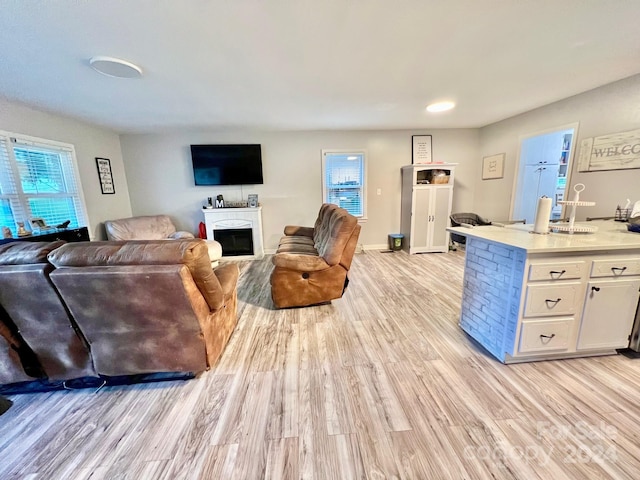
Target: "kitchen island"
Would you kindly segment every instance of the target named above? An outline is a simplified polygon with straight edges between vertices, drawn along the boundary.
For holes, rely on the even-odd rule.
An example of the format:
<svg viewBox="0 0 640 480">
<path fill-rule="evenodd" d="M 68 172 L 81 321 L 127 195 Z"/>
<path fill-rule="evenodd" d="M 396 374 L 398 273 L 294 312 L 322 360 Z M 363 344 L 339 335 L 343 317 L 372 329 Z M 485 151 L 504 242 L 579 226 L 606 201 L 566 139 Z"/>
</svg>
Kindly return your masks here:
<svg viewBox="0 0 640 480">
<path fill-rule="evenodd" d="M 586 234 L 553 233 L 542 235 L 532 233 L 533 225 L 450 227 L 449 231 L 466 237 L 466 252 L 460 327 L 503 363 L 615 354 L 617 349 L 627 347 L 640 295 L 640 234 L 627 231 L 625 224 L 611 221 L 589 222 L 598 232 Z"/>
</svg>

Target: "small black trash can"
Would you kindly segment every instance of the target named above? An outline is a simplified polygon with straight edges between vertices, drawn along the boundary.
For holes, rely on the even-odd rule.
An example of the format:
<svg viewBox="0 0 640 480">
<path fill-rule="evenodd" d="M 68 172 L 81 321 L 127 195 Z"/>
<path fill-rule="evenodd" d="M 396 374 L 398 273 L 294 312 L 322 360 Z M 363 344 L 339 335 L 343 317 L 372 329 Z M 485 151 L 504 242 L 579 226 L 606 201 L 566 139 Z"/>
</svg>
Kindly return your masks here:
<svg viewBox="0 0 640 480">
<path fill-rule="evenodd" d="M 403 244 L 404 235 L 402 234 L 389 234 L 388 237 L 389 249 L 393 251 L 398 251 L 402 250 Z"/>
</svg>

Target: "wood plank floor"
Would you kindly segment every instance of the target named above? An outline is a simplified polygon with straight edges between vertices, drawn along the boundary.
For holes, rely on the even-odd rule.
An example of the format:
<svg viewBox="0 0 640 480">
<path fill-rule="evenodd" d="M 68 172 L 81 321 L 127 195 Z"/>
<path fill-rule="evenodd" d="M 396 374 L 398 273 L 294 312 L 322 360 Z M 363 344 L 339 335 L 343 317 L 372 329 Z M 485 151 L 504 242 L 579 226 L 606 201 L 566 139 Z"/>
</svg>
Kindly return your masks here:
<svg viewBox="0 0 640 480">
<path fill-rule="evenodd" d="M 621 355 L 505 366 L 490 357 L 457 327 L 464 257 L 461 253 L 413 255 L 369 251 L 355 256 L 349 289 L 344 298 L 325 306 L 277 311 L 272 309 L 269 288 L 270 259 L 240 263 L 239 323 L 218 366 L 193 380 L 105 388 L 96 393 L 85 390 L 10 396 L 15 405 L 0 418 L 0 479 L 272 479 L 640 479 L 640 362 Z"/>
</svg>

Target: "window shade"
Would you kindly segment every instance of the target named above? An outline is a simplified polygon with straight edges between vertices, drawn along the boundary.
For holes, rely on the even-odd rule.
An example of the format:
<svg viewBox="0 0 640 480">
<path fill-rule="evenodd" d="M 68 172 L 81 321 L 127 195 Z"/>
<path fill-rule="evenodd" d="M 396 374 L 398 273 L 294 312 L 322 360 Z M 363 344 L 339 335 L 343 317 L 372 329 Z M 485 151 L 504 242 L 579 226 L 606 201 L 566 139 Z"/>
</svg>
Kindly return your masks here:
<svg viewBox="0 0 640 480">
<path fill-rule="evenodd" d="M 326 152 L 324 155 L 324 201 L 330 203 L 336 204 L 345 209 L 351 214 L 358 217 L 364 216 L 364 154 L 360 152 L 354 153 L 347 152 L 333 153 Z"/>
<path fill-rule="evenodd" d="M 29 140 L 24 140 L 5 135 L 0 137 L 0 226 L 8 226 L 14 235 L 17 233 L 17 222 L 24 222 L 29 229 L 29 218 L 43 218 L 46 224 L 54 226 L 67 220 L 71 222 L 69 226 L 73 228 L 86 225 L 86 215 L 79 181 L 74 162 L 73 149 Z"/>
</svg>

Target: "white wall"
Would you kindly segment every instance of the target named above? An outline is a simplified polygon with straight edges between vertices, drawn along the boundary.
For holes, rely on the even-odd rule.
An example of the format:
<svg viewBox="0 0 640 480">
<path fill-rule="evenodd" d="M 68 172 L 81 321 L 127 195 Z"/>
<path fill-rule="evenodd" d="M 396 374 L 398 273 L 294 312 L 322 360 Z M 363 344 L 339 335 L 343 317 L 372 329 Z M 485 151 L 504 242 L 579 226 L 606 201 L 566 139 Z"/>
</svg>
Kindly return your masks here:
<svg viewBox="0 0 640 480">
<path fill-rule="evenodd" d="M 222 194 L 226 200 L 246 200 L 248 193 L 257 193 L 263 208 L 263 221 L 265 248 L 270 251 L 276 248 L 284 226 L 288 224 L 312 225 L 322 202 L 321 173 L 321 149 L 363 148 L 367 150 L 368 202 L 368 221 L 362 225 L 360 243 L 366 246 L 385 246 L 388 233 L 398 233 L 400 226 L 400 209 L 401 167 L 411 163 L 411 134 L 432 134 L 433 140 L 434 160 L 459 163 L 454 191 L 454 212 L 472 208 L 474 195 L 474 181 L 478 174 L 475 160 L 479 148 L 477 128 L 451 130 L 407 131 L 374 131 L 258 132 L 226 133 L 207 131 L 144 135 L 121 135 L 121 142 L 127 177 L 129 181 L 132 211 L 134 215 L 166 213 L 172 217 L 179 228 L 196 233 L 198 224 L 204 220 L 201 210 L 207 197 Z M 207 143 L 260 143 L 262 146 L 264 185 L 238 187 L 194 187 L 189 145 Z M 382 189 L 382 195 L 376 195 L 376 189 Z"/>
<path fill-rule="evenodd" d="M 118 134 L 74 120 L 40 111 L 0 98 L 0 130 L 73 144 L 75 148 L 80 176 L 89 219 L 89 231 L 92 239 L 104 239 L 104 230 L 102 222 L 109 219 L 131 216 L 131 206 Z M 112 195 L 102 195 L 96 166 L 95 157 L 110 158 L 116 193 Z"/>
<path fill-rule="evenodd" d="M 43 112 L 0 98 L 0 129 L 74 144 L 90 220 L 90 231 L 93 238 L 103 238 L 103 220 L 136 215 L 166 213 L 172 216 L 180 228 L 196 233 L 198 225 L 203 219 L 200 209 L 207 197 L 222 194 L 229 200 L 246 199 L 248 193 L 258 193 L 263 207 L 265 247 L 274 250 L 285 224 L 312 225 L 321 201 L 321 149 L 326 148 L 365 148 L 368 152 L 368 222 L 363 225 L 360 242 L 366 246 L 386 245 L 388 234 L 399 231 L 400 203 L 400 167 L 411 163 L 411 134 L 433 134 L 434 160 L 458 163 L 453 211 L 473 211 L 494 220 L 508 218 L 520 136 L 579 122 L 577 147 L 583 138 L 640 128 L 640 74 L 479 129 L 464 129 L 375 131 L 257 132 L 227 133 L 212 131 L 195 131 L 148 135 L 118 135 L 110 131 L 64 117 Z M 189 148 L 191 143 L 262 143 L 265 185 L 243 187 L 194 187 Z M 582 198 L 598 202 L 596 206 L 579 208 L 577 218 L 612 215 L 617 204 L 640 199 L 640 169 L 582 173 L 577 172 L 575 157 L 572 161 L 572 184 L 583 182 L 587 188 Z M 505 175 L 503 179 L 481 181 L 481 166 L 483 156 L 506 152 Z M 94 157 L 111 158 L 116 195 L 101 195 Z M 379 187 L 383 195 L 375 195 Z"/>
<path fill-rule="evenodd" d="M 577 208 L 576 219 L 583 221 L 585 217 L 614 216 L 616 205 L 624 204 L 628 197 L 634 202 L 640 199 L 640 169 L 592 172 L 577 172 L 577 158 L 581 139 L 640 128 L 640 75 L 636 75 L 494 124 L 480 129 L 480 151 L 475 160 L 480 165 L 484 156 L 506 152 L 505 175 L 503 179 L 482 181 L 480 174 L 474 179 L 476 183 L 474 203 L 475 211 L 491 219 L 508 219 L 514 178 L 518 161 L 519 136 L 579 122 L 577 137 L 574 141 L 574 156 L 571 161 L 572 169 L 570 188 L 577 183 L 585 184 L 585 191 L 581 196 L 581 200 L 595 201 L 597 206 Z M 573 190 L 567 189 L 567 199 Z"/>
</svg>

